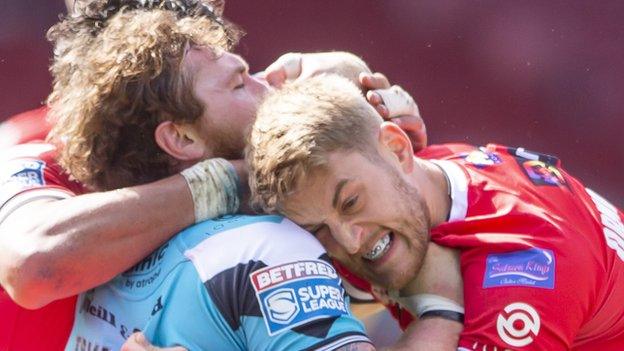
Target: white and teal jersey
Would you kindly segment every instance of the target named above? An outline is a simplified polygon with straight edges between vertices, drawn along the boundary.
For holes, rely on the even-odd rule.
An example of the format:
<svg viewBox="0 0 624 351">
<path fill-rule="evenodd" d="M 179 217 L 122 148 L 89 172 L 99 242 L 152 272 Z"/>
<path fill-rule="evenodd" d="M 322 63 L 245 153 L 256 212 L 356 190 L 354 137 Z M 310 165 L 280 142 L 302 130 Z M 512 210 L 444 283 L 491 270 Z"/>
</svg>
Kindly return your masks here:
<svg viewBox="0 0 624 351">
<path fill-rule="evenodd" d="M 118 350 L 132 332 L 142 330 L 153 343 L 159 346 L 181 345 L 192 351 L 199 350 L 300 350 L 309 349 L 330 350 L 355 342 L 368 342 L 362 325 L 350 314 L 348 298 L 341 285 L 341 281 L 323 249 L 314 237 L 287 219 L 279 216 L 230 216 L 197 224 L 183 231 L 134 267 L 102 286 L 80 295 L 76 308 L 75 323 L 65 350 L 86 350 L 95 351 Z"/>
</svg>

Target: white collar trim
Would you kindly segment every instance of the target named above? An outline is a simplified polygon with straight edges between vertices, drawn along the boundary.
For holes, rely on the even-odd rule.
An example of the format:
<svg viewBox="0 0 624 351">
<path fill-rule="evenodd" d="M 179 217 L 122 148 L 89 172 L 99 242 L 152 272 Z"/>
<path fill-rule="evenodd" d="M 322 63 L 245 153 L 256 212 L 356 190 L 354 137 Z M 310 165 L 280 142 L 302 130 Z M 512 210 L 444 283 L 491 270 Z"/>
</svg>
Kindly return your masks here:
<svg viewBox="0 0 624 351">
<path fill-rule="evenodd" d="M 450 184 L 451 208 L 449 218 L 449 222 L 464 220 L 467 214 L 468 200 L 467 202 L 468 188 L 468 180 L 465 174 L 459 165 L 451 161 L 445 160 L 429 160 L 439 166 L 446 175 Z"/>
</svg>

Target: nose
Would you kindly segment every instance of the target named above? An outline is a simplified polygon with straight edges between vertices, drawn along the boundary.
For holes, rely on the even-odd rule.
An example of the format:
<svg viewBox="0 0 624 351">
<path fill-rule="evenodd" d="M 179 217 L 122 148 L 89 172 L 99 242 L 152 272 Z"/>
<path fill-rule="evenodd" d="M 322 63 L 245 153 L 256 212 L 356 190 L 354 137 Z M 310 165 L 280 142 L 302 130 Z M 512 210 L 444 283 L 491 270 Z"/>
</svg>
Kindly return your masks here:
<svg viewBox="0 0 624 351">
<path fill-rule="evenodd" d="M 249 75 L 245 78 L 249 81 L 245 82 L 260 95 L 262 95 L 262 96 L 268 92 L 272 89 L 268 83 L 264 78 L 253 75 Z"/>
<path fill-rule="evenodd" d="M 343 248 L 348 254 L 353 255 L 360 251 L 363 240 L 364 228 L 356 224 L 341 222 L 333 225 L 329 225 L 332 235 L 335 239 Z"/>
</svg>

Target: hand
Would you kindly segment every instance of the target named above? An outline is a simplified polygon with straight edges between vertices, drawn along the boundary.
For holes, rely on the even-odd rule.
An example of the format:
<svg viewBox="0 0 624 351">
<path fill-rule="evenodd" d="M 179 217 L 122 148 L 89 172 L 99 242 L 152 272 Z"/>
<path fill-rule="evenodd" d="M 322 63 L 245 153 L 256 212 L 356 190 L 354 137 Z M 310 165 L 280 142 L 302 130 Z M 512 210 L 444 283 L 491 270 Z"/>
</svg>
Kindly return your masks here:
<svg viewBox="0 0 624 351">
<path fill-rule="evenodd" d="M 369 73 L 362 73 L 359 78 L 361 86 L 368 90 L 366 96 L 368 101 L 385 120 L 390 120 L 396 124 L 406 132 L 412 143 L 415 152 L 422 150 L 427 144 L 427 140 L 426 127 L 420 113 L 417 105 L 409 94 L 400 87 L 395 85 L 391 87 L 387 78 L 382 73 L 367 74 Z"/>
<path fill-rule="evenodd" d="M 131 335 L 122 346 L 121 351 L 189 351 L 183 347 L 177 346 L 178 347 L 160 348 L 153 345 L 148 341 L 143 333 L 138 332 Z"/>
<path fill-rule="evenodd" d="M 359 84 L 358 78 L 361 72 L 371 72 L 366 64 L 358 57 L 350 53 L 344 52 L 325 52 L 321 53 L 288 53 L 281 56 L 273 63 L 266 68 L 264 72 L 257 73 L 260 77 L 264 77 L 270 85 L 276 88 L 280 88 L 283 84 L 287 82 L 306 79 L 324 73 L 332 73 L 340 75 L 352 81 L 356 84 Z"/>
</svg>

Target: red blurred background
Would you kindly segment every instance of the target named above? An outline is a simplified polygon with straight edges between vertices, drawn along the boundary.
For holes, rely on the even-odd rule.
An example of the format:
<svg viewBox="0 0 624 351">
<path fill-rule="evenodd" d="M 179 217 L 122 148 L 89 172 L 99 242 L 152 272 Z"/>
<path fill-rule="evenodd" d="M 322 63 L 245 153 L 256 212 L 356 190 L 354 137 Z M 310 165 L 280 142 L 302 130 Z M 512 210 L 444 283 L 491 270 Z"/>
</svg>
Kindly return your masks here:
<svg viewBox="0 0 624 351">
<path fill-rule="evenodd" d="M 289 51 L 347 50 L 360 55 L 375 70 L 383 72 L 395 83 L 401 85 L 414 95 L 427 122 L 431 143 L 456 141 L 483 144 L 491 141 L 557 155 L 562 159 L 565 168 L 620 207 L 624 206 L 624 120 L 621 116 L 624 104 L 624 2 L 616 0 L 592 1 L 544 1 L 376 0 L 227 0 L 226 16 L 243 27 L 248 33 L 237 50 L 249 61 L 253 71 L 261 70 L 282 53 Z M 64 10 L 63 0 L 2 0 L 0 4 L 0 120 L 40 105 L 51 88 L 47 68 L 51 55 L 44 33 Z"/>
</svg>

